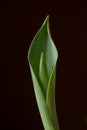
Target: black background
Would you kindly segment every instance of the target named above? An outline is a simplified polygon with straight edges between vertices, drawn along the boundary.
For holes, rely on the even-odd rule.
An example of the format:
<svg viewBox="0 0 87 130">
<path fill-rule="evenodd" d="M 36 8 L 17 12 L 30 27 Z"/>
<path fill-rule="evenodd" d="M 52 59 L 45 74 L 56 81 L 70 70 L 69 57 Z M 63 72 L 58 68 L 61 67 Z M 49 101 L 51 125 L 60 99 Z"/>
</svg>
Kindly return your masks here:
<svg viewBox="0 0 87 130">
<path fill-rule="evenodd" d="M 56 93 L 56 99 L 58 118 L 59 118 L 60 130 L 86 130 L 87 128 L 87 86 L 86 80 L 87 74 L 86 76 L 87 70 L 87 53 L 86 55 L 87 45 L 86 47 L 87 41 L 86 39 L 87 35 L 87 16 L 86 12 L 87 12 L 86 8 L 79 7 L 79 3 L 73 3 L 61 1 L 62 2 L 56 1 L 50 2 L 44 1 L 37 2 L 33 2 L 5 3 L 7 7 L 0 8 L 0 29 L 1 33 L 0 48 L 0 103 L 0 130 L 8 129 L 11 130 L 28 130 L 32 129 L 37 130 L 43 130 L 42 122 L 41 121 L 38 110 L 34 94 L 30 71 L 27 59 L 27 55 L 28 49 L 33 38 L 35 34 L 38 31 L 48 13 L 50 16 L 50 25 L 52 37 L 58 50 L 59 56 L 57 67 Z M 22 5 L 20 9 L 20 5 Z"/>
</svg>

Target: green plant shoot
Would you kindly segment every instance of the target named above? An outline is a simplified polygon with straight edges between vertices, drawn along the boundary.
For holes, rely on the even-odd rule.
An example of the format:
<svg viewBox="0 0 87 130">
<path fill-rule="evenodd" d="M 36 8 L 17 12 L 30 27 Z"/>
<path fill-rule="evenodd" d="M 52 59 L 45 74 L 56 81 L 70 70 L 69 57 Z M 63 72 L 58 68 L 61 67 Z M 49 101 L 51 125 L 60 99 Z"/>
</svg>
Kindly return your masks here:
<svg viewBox="0 0 87 130">
<path fill-rule="evenodd" d="M 58 57 L 58 53 L 53 41 L 50 34 L 49 25 L 49 16 L 47 16 L 44 22 L 39 30 L 36 34 L 30 46 L 28 53 L 28 60 L 31 72 L 34 88 L 34 90 L 38 107 L 42 121 L 43 125 L 45 130 L 59 130 L 59 126 L 58 121 L 56 109 L 55 98 L 55 86 L 56 70 L 56 66 Z"/>
</svg>

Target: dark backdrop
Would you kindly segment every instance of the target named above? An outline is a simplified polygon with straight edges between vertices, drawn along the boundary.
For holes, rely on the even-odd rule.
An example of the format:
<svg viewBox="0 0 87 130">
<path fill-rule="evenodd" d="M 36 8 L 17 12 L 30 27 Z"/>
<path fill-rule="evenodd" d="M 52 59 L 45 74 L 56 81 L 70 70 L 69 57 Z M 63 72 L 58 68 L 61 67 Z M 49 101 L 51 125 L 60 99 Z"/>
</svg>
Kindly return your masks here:
<svg viewBox="0 0 87 130">
<path fill-rule="evenodd" d="M 87 48 L 86 47 L 87 27 L 86 22 L 87 24 L 86 13 L 86 8 L 78 7 L 78 3 L 70 3 L 61 1 L 61 2 L 55 1 L 51 2 L 47 2 L 39 1 L 41 2 L 11 3 L 6 3 L 7 7 L 0 9 L 0 29 L 1 33 L 0 48 L 0 89 L 0 130 L 6 130 L 4 129 L 15 130 L 43 130 L 43 128 L 39 114 L 34 94 L 30 71 L 27 59 L 27 55 L 28 49 L 33 38 L 35 34 L 38 30 L 42 24 L 47 14 L 51 15 L 50 16 L 50 25 L 52 37 L 58 50 L 59 56 L 57 67 L 56 93 L 56 99 L 57 109 L 60 127 L 60 130 L 87 130 L 87 94 L 86 76 L 87 68 L 87 56 L 86 52 Z M 22 3 L 22 8 L 16 7 L 17 4 L 21 5 Z"/>
</svg>

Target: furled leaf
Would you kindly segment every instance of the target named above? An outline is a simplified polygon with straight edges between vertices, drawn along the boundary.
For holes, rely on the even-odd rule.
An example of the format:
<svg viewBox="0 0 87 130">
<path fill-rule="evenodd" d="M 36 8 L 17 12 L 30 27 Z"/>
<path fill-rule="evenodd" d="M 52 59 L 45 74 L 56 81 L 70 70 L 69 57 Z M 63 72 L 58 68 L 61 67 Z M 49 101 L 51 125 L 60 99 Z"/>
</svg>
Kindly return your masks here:
<svg viewBox="0 0 87 130">
<path fill-rule="evenodd" d="M 53 41 L 50 34 L 49 27 L 49 16 L 47 16 L 43 24 L 35 36 L 32 42 L 28 52 L 28 59 L 30 67 L 32 77 L 34 88 L 36 99 L 38 106 L 41 117 L 43 124 L 45 130 L 59 130 L 59 128 L 57 116 L 56 110 L 55 97 L 55 80 L 56 70 L 56 66 L 58 55 L 58 53 Z"/>
</svg>

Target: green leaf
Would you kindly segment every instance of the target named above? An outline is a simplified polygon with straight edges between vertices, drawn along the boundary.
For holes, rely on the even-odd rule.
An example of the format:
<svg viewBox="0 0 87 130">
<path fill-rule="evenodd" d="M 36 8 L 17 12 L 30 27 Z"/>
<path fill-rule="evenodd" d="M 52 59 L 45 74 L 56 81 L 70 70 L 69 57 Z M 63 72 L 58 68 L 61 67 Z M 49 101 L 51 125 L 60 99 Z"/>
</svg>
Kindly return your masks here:
<svg viewBox="0 0 87 130">
<path fill-rule="evenodd" d="M 50 34 L 49 27 L 49 16 L 47 16 L 43 24 L 39 30 L 36 34 L 32 42 L 28 52 L 28 60 L 30 67 L 32 77 L 34 88 L 36 99 L 40 114 L 43 124 L 45 130 L 59 130 L 59 126 L 57 116 L 56 110 L 55 97 L 55 84 L 56 70 L 56 66 L 58 55 L 58 53 L 53 41 Z"/>
</svg>

